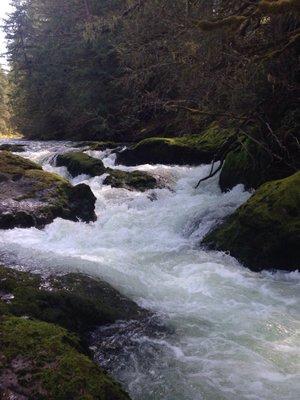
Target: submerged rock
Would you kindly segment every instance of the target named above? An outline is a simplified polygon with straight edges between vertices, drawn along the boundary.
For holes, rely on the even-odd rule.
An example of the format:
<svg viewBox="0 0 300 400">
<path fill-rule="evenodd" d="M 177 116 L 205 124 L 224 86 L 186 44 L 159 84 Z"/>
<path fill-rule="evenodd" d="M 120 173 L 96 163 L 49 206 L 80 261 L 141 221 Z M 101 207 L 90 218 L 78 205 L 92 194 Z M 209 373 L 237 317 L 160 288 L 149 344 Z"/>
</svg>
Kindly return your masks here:
<svg viewBox="0 0 300 400">
<path fill-rule="evenodd" d="M 117 383 L 93 362 L 87 355 L 82 352 L 78 338 L 73 334 L 68 333 L 64 328 L 44 322 L 11 316 L 3 316 L 0 321 L 0 357 L 1 361 L 0 382 L 0 394 L 2 399 L 11 399 L 28 400 L 32 399 L 49 400 L 80 400 L 85 399 L 94 400 L 129 400 L 129 396 L 122 390 L 121 386 Z"/>
<path fill-rule="evenodd" d="M 143 140 L 134 146 L 119 153 L 117 157 L 117 163 L 127 165 L 135 165 L 149 163 L 159 163 L 185 165 L 185 164 L 196 165 L 208 163 L 218 159 L 218 155 L 226 144 L 233 136 L 233 132 L 229 129 L 222 129 L 215 123 L 210 126 L 206 131 L 199 135 L 191 135 L 182 137 L 170 138 L 155 137 Z"/>
<path fill-rule="evenodd" d="M 88 186 L 83 184 L 73 187 L 69 182 L 57 175 L 43 171 L 40 166 L 28 160 L 12 154 L 3 150 L 0 154 L 0 182 L 1 186 L 0 199 L 0 229 L 10 229 L 16 227 L 41 227 L 59 217 L 76 221 L 78 219 L 88 222 L 96 220 L 94 208 L 96 199 L 91 190 Z"/>
<path fill-rule="evenodd" d="M 285 178 L 295 172 L 292 168 L 275 159 L 264 149 L 252 141 L 248 139 L 244 141 L 243 146 L 236 149 L 228 154 L 221 172 L 219 182 L 222 191 L 226 191 L 231 189 L 238 184 L 244 184 L 246 189 L 258 188 L 262 184 L 268 181 Z"/>
<path fill-rule="evenodd" d="M 0 144 L 0 150 L 10 151 L 13 152 L 25 152 L 25 146 L 20 144 Z"/>
<path fill-rule="evenodd" d="M 252 270 L 257 271 L 274 268 L 292 271 L 300 268 L 300 172 L 287 178 L 266 183 L 259 188 L 252 197 L 224 222 L 205 237 L 203 243 L 212 249 L 228 251 L 235 257 Z"/>
<path fill-rule="evenodd" d="M 156 179 L 152 176 L 144 172 L 138 171 L 128 172 L 117 170 L 108 169 L 109 176 L 106 177 L 103 183 L 118 188 L 122 188 L 144 191 L 158 187 L 158 183 Z"/>
<path fill-rule="evenodd" d="M 73 177 L 83 174 L 89 175 L 93 177 L 95 176 L 99 176 L 105 173 L 106 169 L 103 164 L 101 160 L 91 157 L 86 154 L 82 152 L 70 152 L 58 155 L 56 159 L 56 166 L 65 166 Z"/>
<path fill-rule="evenodd" d="M 108 149 L 114 149 L 118 147 L 124 145 L 121 143 L 109 141 L 82 141 L 77 143 L 74 145 L 73 143 L 73 147 L 85 147 L 91 150 L 100 151 Z"/>
</svg>

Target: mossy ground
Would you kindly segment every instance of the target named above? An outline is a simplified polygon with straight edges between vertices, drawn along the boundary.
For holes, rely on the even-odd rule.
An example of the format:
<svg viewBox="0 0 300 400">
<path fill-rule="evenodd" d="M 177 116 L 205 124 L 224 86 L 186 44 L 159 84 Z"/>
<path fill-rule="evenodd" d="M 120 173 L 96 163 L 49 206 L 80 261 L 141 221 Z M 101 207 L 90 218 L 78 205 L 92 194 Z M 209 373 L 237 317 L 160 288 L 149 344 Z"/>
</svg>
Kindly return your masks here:
<svg viewBox="0 0 300 400">
<path fill-rule="evenodd" d="M 1 357 L 0 372 L 1 391 L 3 396 L 7 395 L 7 398 L 14 398 L 15 393 L 22 394 L 26 398 L 34 400 L 112 400 L 126 400 L 130 399 L 117 383 L 91 361 L 87 356 L 80 352 L 80 348 L 78 338 L 64 329 L 55 325 L 39 321 L 10 316 L 5 316 L 0 319 L 0 353 Z"/>
<path fill-rule="evenodd" d="M 223 223 L 205 237 L 203 243 L 214 249 L 228 251 L 243 263 L 254 270 L 261 270 L 267 268 L 276 268 L 290 270 L 300 269 L 300 172 L 287 178 L 269 182 L 261 186 L 251 198 Z"/>
<path fill-rule="evenodd" d="M 198 165 L 204 163 L 208 163 L 215 159 L 218 159 L 218 155 L 222 148 L 233 135 L 232 129 L 221 129 L 218 124 L 214 123 L 206 130 L 200 134 L 173 138 L 157 137 L 145 139 L 134 146 L 120 153 L 117 159 L 120 164 L 131 165 L 135 165 L 145 163 L 158 163 L 177 164 L 181 165 L 185 164 Z"/>
</svg>

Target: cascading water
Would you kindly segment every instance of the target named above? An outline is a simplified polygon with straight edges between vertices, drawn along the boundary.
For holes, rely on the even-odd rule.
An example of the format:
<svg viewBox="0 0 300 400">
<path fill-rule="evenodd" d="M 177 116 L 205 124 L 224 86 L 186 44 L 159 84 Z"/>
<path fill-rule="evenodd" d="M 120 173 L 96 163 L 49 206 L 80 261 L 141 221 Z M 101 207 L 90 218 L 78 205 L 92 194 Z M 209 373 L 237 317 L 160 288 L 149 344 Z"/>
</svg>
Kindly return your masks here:
<svg viewBox="0 0 300 400">
<path fill-rule="evenodd" d="M 104 328 L 94 334 L 95 358 L 122 382 L 134 400 L 297 400 L 300 388 L 299 311 L 297 300 L 300 278 L 298 273 L 254 273 L 243 267 L 226 253 L 207 251 L 199 246 L 200 239 L 216 222 L 232 212 L 250 196 L 240 185 L 224 195 L 219 191 L 216 178 L 206 181 L 195 191 L 195 182 L 209 171 L 209 165 L 194 168 L 144 165 L 137 168 L 121 168 L 126 170 L 139 169 L 149 171 L 167 182 L 168 189 L 159 189 L 146 193 L 139 193 L 102 185 L 103 177 L 90 178 L 84 175 L 71 180 L 73 183 L 88 182 L 97 198 L 98 222 L 87 224 L 57 219 L 43 230 L 31 229 L 17 229 L 0 232 L 0 253 L 10 260 L 35 270 L 81 271 L 102 278 L 142 306 L 155 312 L 168 329 L 156 333 L 146 326 L 137 326 L 135 322 L 123 323 Z M 72 143 L 50 143 L 26 142 L 28 151 L 22 155 L 42 164 L 44 168 L 70 178 L 65 168 L 54 168 L 48 163 L 57 152 L 70 150 Z M 109 167 L 114 167 L 114 155 L 109 151 L 90 153 L 102 159 Z"/>
</svg>

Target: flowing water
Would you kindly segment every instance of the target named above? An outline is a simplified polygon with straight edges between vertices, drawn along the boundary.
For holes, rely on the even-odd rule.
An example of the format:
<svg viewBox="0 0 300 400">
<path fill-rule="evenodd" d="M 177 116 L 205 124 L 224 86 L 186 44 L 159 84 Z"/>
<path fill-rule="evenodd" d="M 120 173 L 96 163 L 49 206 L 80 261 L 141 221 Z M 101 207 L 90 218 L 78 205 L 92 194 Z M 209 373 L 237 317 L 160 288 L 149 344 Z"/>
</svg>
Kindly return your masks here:
<svg viewBox="0 0 300 400">
<path fill-rule="evenodd" d="M 39 271 L 81 271 L 101 278 L 144 307 L 155 312 L 167 329 L 155 332 L 146 323 L 141 327 L 133 321 L 127 323 L 119 322 L 113 326 L 100 329 L 94 336 L 95 359 L 121 381 L 134 400 L 297 400 L 300 391 L 299 306 L 298 299 L 300 279 L 299 273 L 254 273 L 243 267 L 228 254 L 204 250 L 199 244 L 202 237 L 215 224 L 247 200 L 250 195 L 240 186 L 225 194 L 220 192 L 216 177 L 205 182 L 195 191 L 195 183 L 209 172 L 209 166 L 190 167 L 142 165 L 137 168 L 153 173 L 166 183 L 167 188 L 141 193 L 103 186 L 103 177 L 80 176 L 71 180 L 65 168 L 55 168 L 49 163 L 57 153 L 70 150 L 72 143 L 51 143 L 27 142 L 27 151 L 23 155 L 43 165 L 44 169 L 56 172 L 68 178 L 74 183 L 84 182 L 90 185 L 97 198 L 97 222 L 89 224 L 58 219 L 44 229 L 17 229 L 0 232 L 0 255 L 8 261 Z M 89 153 L 104 160 L 105 164 L 114 167 L 114 154 L 109 151 Z M 134 168 L 120 167 L 126 171 Z"/>
</svg>

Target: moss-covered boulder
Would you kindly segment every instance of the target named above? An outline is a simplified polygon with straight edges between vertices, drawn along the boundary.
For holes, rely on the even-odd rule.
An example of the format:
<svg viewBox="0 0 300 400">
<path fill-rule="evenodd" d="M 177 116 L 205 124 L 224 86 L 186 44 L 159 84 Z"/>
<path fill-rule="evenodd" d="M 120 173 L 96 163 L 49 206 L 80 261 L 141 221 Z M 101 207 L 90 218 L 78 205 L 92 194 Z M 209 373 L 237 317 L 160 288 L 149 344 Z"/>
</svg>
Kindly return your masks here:
<svg viewBox="0 0 300 400">
<path fill-rule="evenodd" d="M 140 308 L 133 302 L 120 294 L 108 284 L 97 279 L 80 274 L 69 274 L 62 276 L 52 276 L 45 278 L 39 275 L 15 270 L 0 266 L 0 314 L 12 314 L 16 316 L 26 316 L 57 324 L 84 337 L 84 335 L 94 327 L 106 324 L 110 324 L 118 320 L 138 319 L 146 315 L 146 311 Z"/>
<path fill-rule="evenodd" d="M 203 243 L 212 249 L 228 251 L 245 265 L 255 271 L 259 271 L 263 269 L 280 269 L 292 271 L 300 268 L 300 172 L 287 178 L 266 183 L 260 187 L 252 197 L 223 223 L 216 228 L 204 238 Z"/>
<path fill-rule="evenodd" d="M 108 169 L 109 176 L 106 177 L 103 183 L 107 185 L 111 185 L 112 187 L 121 188 L 125 188 L 131 190 L 145 191 L 151 189 L 158 187 L 158 183 L 155 177 L 150 175 L 145 172 L 140 171 L 126 172 L 125 171 Z"/>
<path fill-rule="evenodd" d="M 83 174 L 89 175 L 93 177 L 95 176 L 99 176 L 105 173 L 105 168 L 102 161 L 98 159 L 91 157 L 86 154 L 82 152 L 70 152 L 58 155 L 56 159 L 56 166 L 63 166 L 67 167 L 69 173 L 74 177 Z"/>
<path fill-rule="evenodd" d="M 210 162 L 215 159 L 217 160 L 224 147 L 233 137 L 233 130 L 220 128 L 218 124 L 214 123 L 205 131 L 198 135 L 191 135 L 182 137 L 170 138 L 155 137 L 146 139 L 140 142 L 134 146 L 119 153 L 117 157 L 117 163 L 127 165 L 135 165 L 149 163 L 158 163 L 183 165 L 188 164 L 193 165 L 197 165 Z"/>
<path fill-rule="evenodd" d="M 0 144 L 0 150 L 2 150 L 14 152 L 25 152 L 25 146 L 20 144 L 13 144 L 3 143 L 5 144 Z"/>
<path fill-rule="evenodd" d="M 0 200 L 0 229 L 8 229 L 16 227 L 41 227 L 59 217 L 76 221 L 80 219 L 87 222 L 96 220 L 96 216 L 94 211 L 96 199 L 88 185 L 81 184 L 74 187 L 66 180 L 55 174 L 43 171 L 39 165 L 6 151 L 0 151 L 0 181 L 1 185 Z"/>
<path fill-rule="evenodd" d="M 128 396 L 115 381 L 96 365 L 84 354 L 80 350 L 78 338 L 64 329 L 53 324 L 11 316 L 0 317 L 0 395 L 2 399 L 43 400 L 113 400 L 129 400 Z"/>
<path fill-rule="evenodd" d="M 246 189 L 257 188 L 262 184 L 268 181 L 285 178 L 296 171 L 289 167 L 282 162 L 274 158 L 263 148 L 249 139 L 243 141 L 243 145 L 230 152 L 227 156 L 220 175 L 219 183 L 223 192 L 231 189 L 238 184 L 244 184 Z"/>
</svg>

